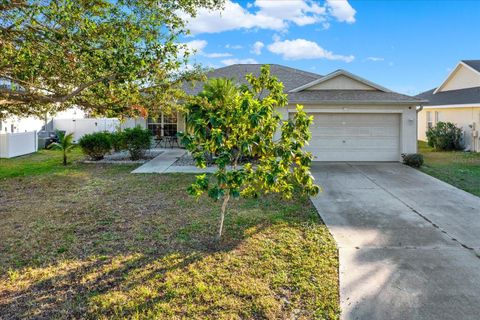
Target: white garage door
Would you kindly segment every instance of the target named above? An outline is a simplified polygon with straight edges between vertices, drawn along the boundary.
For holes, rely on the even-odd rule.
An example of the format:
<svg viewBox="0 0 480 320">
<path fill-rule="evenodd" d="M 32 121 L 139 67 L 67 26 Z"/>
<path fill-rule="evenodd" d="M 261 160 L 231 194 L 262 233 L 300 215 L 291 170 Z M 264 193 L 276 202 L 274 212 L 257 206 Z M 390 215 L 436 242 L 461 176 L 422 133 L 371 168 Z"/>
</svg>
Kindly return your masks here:
<svg viewBox="0 0 480 320">
<path fill-rule="evenodd" d="M 400 114 L 366 114 L 314 113 L 314 123 L 311 128 L 312 136 L 310 144 L 306 149 L 315 155 L 315 161 L 399 161 L 400 155 L 399 149 L 400 143 Z"/>
</svg>

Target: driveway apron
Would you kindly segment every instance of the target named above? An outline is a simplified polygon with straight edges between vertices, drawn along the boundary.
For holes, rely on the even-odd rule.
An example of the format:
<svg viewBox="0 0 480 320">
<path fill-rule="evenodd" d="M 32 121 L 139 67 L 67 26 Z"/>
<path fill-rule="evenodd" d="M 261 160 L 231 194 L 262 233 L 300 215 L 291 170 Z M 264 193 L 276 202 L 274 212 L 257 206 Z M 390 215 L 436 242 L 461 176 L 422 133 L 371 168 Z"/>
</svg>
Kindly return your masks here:
<svg viewBox="0 0 480 320">
<path fill-rule="evenodd" d="M 340 270 L 340 294 L 342 319 L 480 319 L 480 198 L 465 192 L 416 170 L 398 163 L 315 163 L 312 167 L 312 172 L 318 184 L 323 188 L 323 192 L 312 201 L 337 242 L 339 248 Z"/>
</svg>

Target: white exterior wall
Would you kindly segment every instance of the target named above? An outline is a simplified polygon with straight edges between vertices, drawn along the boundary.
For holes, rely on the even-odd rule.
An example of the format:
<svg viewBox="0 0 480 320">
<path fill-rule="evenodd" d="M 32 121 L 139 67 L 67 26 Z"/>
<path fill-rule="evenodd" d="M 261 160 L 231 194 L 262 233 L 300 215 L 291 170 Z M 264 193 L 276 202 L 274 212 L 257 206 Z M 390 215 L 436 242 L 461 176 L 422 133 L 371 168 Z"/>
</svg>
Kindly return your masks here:
<svg viewBox="0 0 480 320">
<path fill-rule="evenodd" d="M 363 105 L 344 105 L 340 106 L 336 105 L 304 105 L 304 111 L 308 113 L 363 113 L 361 114 L 370 113 L 395 113 L 400 115 L 400 154 L 405 153 L 417 153 L 417 114 L 415 106 L 395 105 L 361 106 Z M 283 117 L 283 119 L 288 119 L 289 113 L 296 112 L 296 105 L 290 105 L 279 110 Z M 400 157 L 398 160 L 401 161 Z"/>
<path fill-rule="evenodd" d="M 14 116 L 0 121 L 0 133 L 15 133 L 31 131 L 41 131 L 45 123 L 45 118 L 35 117 L 34 116 L 28 117 L 18 117 Z M 80 119 L 85 117 L 85 113 L 80 109 L 75 107 L 64 111 L 60 112 L 54 116 L 47 115 L 47 122 L 53 119 Z"/>
<path fill-rule="evenodd" d="M 418 114 L 418 134 L 419 140 L 427 141 L 426 135 L 427 127 L 427 112 L 431 112 L 431 116 L 433 121 L 433 125 L 435 125 L 437 121 L 436 120 L 444 122 L 451 122 L 463 129 L 465 149 L 471 151 L 480 151 L 480 142 L 479 137 L 472 137 L 472 127 L 475 127 L 477 131 L 480 130 L 480 106 L 474 107 L 473 106 L 457 107 L 442 106 L 440 107 L 426 107 Z"/>
<path fill-rule="evenodd" d="M 10 117 L 0 121 L 0 133 L 17 133 L 31 131 L 40 131 L 45 122 L 39 118 L 33 117 L 22 118 L 16 117 Z"/>
<path fill-rule="evenodd" d="M 480 86 L 480 74 L 472 69 L 461 64 L 458 65 L 458 66 L 440 88 L 439 92 L 453 90 L 469 88 L 476 87 Z"/>
<path fill-rule="evenodd" d="M 10 158 L 36 152 L 38 148 L 38 144 L 37 131 L 32 132 L 10 133 L 4 133 L 0 134 L 0 158 Z"/>
<path fill-rule="evenodd" d="M 324 82 L 318 84 L 306 89 L 307 90 L 378 90 L 374 88 L 356 80 L 349 77 L 342 75 L 340 75 L 335 77 Z"/>
</svg>

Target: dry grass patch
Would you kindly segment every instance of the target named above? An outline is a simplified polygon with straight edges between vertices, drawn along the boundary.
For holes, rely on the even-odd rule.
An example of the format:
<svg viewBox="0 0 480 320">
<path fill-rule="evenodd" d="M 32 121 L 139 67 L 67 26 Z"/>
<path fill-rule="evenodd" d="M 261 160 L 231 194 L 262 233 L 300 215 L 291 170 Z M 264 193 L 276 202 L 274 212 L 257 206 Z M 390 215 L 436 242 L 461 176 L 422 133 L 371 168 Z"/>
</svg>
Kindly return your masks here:
<svg viewBox="0 0 480 320">
<path fill-rule="evenodd" d="M 258 200 L 242 200 L 234 202 L 227 217 L 225 235 L 221 243 L 214 243 L 219 206 L 206 199 L 196 201 L 186 195 L 185 190 L 193 175 L 132 175 L 132 166 L 105 166 L 76 164 L 65 170 L 56 170 L 28 176 L 9 178 L 0 181 L 0 253 L 0 315 L 5 318 L 93 318 L 97 319 L 126 318 L 174 319 L 185 318 L 234 319 L 334 319 L 338 317 L 338 264 L 337 251 L 333 240 L 308 199 L 302 198 L 287 203 L 274 196 Z"/>
</svg>

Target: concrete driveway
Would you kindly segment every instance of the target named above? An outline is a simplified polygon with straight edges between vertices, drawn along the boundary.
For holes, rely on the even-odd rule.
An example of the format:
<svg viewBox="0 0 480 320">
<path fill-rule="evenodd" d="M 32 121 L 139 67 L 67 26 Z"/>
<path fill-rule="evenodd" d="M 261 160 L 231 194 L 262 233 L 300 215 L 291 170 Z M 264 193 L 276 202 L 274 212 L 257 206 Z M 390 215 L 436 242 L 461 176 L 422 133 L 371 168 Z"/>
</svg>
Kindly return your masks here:
<svg viewBox="0 0 480 320">
<path fill-rule="evenodd" d="M 338 243 L 340 259 L 340 298 L 343 319 L 480 319 L 480 198 L 472 195 L 406 166 L 395 163 L 356 164 L 348 163 L 313 164 L 312 171 L 318 183 L 325 191 L 312 200 L 318 211 Z"/>
</svg>

